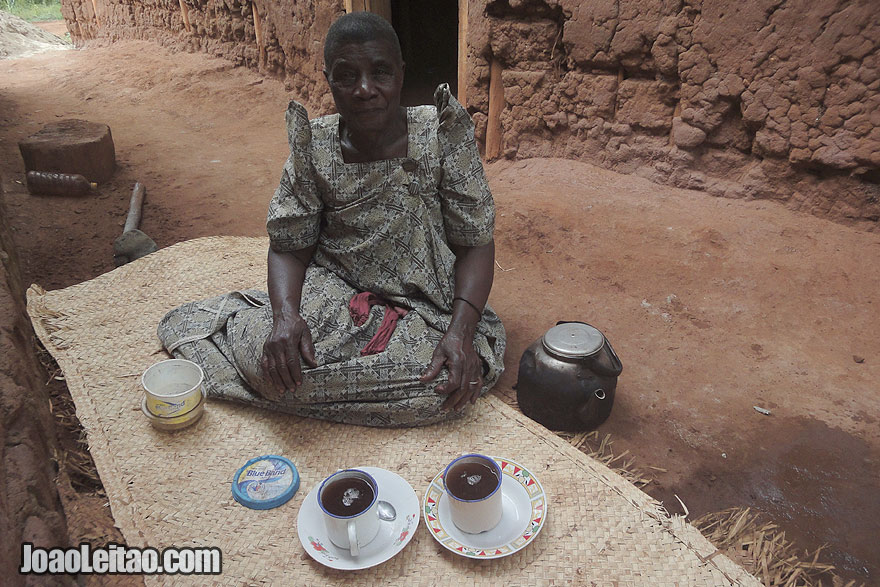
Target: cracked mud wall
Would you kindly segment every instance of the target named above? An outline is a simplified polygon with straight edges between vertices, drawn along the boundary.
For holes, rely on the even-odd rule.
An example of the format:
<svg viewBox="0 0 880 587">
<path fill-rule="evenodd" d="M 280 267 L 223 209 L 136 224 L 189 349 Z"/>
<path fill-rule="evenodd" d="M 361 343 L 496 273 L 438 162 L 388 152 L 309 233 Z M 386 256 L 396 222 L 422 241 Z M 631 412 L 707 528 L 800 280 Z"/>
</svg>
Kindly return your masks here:
<svg viewBox="0 0 880 587">
<path fill-rule="evenodd" d="M 64 547 L 68 545 L 67 525 L 56 486 L 56 463 L 53 457 L 55 447 L 54 422 L 49 410 L 49 398 L 42 371 L 34 354 L 34 335 L 25 313 L 24 291 L 19 275 L 19 265 L 0 192 L 0 355 L 5 359 L 0 366 L 0 478 L 0 527 L 3 537 L 0 553 L 0 577 L 19 577 L 23 541 L 44 547 Z M 75 584 L 70 577 L 32 576 L 20 583 L 31 585 L 64 585 Z"/>
<path fill-rule="evenodd" d="M 561 157 L 579 159 L 656 181 L 727 197 L 774 199 L 798 209 L 839 220 L 855 219 L 874 229 L 880 219 L 880 16 L 875 0 L 744 0 L 475 0 L 468 3 L 467 50 L 467 104 L 483 142 L 490 122 L 500 131 L 500 157 Z M 146 38 L 217 54 L 285 79 L 293 96 L 307 103 L 313 116 L 333 109 L 320 72 L 323 35 L 334 18 L 345 11 L 341 0 L 62 0 L 63 12 L 76 41 L 98 38 Z M 504 97 L 495 119 L 489 121 L 490 66 L 494 62 Z"/>
</svg>

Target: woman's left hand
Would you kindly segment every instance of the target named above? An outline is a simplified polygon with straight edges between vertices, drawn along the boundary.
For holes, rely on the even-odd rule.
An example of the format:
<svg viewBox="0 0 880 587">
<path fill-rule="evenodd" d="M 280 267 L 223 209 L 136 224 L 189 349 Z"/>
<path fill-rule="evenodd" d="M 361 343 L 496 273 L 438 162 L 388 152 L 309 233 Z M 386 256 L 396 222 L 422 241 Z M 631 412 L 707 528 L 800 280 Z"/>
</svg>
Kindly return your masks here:
<svg viewBox="0 0 880 587">
<path fill-rule="evenodd" d="M 448 381 L 437 386 L 436 391 L 440 394 L 448 396 L 441 407 L 445 410 L 453 409 L 459 410 L 465 407 L 468 402 L 475 403 L 483 386 L 482 367 L 482 360 L 473 347 L 474 332 L 470 329 L 456 329 L 450 328 L 443 337 L 434 351 L 430 364 L 420 379 L 424 384 L 436 378 L 445 365 L 449 374 Z"/>
</svg>

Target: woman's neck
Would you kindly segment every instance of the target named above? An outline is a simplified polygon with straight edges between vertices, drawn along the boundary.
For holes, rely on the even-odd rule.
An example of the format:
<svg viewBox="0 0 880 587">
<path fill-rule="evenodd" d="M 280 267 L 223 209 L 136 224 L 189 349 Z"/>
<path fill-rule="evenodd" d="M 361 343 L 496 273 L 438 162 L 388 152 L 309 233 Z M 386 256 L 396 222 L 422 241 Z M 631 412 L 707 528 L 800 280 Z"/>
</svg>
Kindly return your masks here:
<svg viewBox="0 0 880 587">
<path fill-rule="evenodd" d="M 348 163 L 366 162 L 405 157 L 407 153 L 408 135 L 406 109 L 401 106 L 399 116 L 394 117 L 392 124 L 374 131 L 365 130 L 354 132 L 345 124 L 344 120 L 340 120 L 340 141 L 342 149 L 343 159 Z"/>
</svg>

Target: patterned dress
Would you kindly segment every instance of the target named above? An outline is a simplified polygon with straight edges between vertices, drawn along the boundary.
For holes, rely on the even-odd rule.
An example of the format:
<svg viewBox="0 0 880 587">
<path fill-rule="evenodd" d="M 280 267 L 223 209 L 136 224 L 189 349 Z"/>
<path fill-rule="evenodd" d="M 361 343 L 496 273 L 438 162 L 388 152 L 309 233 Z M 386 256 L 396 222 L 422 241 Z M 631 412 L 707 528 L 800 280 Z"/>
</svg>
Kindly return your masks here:
<svg viewBox="0 0 880 587">
<path fill-rule="evenodd" d="M 243 290 L 182 306 L 164 316 L 157 334 L 168 351 L 203 365 L 209 395 L 310 417 L 371 426 L 416 426 L 437 422 L 457 415 L 440 409 L 444 398 L 433 390 L 448 377 L 445 368 L 437 379 L 425 385 L 418 380 L 451 321 L 455 257 L 448 245 L 479 246 L 493 238 L 494 206 L 474 139 L 472 120 L 443 84 L 435 91 L 435 105 L 407 108 L 408 146 L 407 157 L 363 163 L 343 162 L 337 113 L 310 121 L 304 106 L 292 101 L 286 114 L 290 153 L 269 208 L 267 226 L 272 249 L 281 253 L 317 245 L 302 288 L 301 314 L 312 332 L 318 367 L 304 370 L 303 386 L 275 401 L 261 370 L 262 347 L 273 326 L 268 294 Z M 352 296 L 366 290 L 410 311 L 399 322 L 384 352 L 361 357 L 360 351 L 376 332 L 384 317 L 384 305 L 372 306 L 367 322 L 356 327 L 347 309 Z M 484 394 L 501 376 L 506 339 L 502 322 L 488 305 L 476 329 L 474 348 L 484 362 Z"/>
</svg>

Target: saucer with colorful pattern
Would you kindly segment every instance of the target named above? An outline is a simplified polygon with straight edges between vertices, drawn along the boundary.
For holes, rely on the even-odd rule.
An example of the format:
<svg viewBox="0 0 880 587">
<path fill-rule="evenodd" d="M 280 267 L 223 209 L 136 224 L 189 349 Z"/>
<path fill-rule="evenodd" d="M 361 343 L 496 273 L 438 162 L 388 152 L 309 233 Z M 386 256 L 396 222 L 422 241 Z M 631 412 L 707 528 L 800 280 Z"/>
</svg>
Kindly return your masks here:
<svg viewBox="0 0 880 587">
<path fill-rule="evenodd" d="M 417 495 L 410 484 L 398 474 L 380 468 L 361 466 L 356 468 L 373 476 L 379 488 L 379 499 L 391 503 L 396 511 L 396 520 L 389 522 L 380 520 L 380 529 L 376 538 L 362 548 L 359 556 L 353 557 L 348 549 L 338 547 L 329 540 L 317 496 L 321 483 L 316 484 L 303 501 L 298 514 L 297 529 L 302 546 L 309 555 L 318 562 L 334 569 L 349 570 L 363 569 L 383 563 L 397 554 L 411 541 L 419 522 L 419 504 Z"/>
<path fill-rule="evenodd" d="M 503 509 L 501 521 L 491 530 L 477 534 L 469 534 L 461 531 L 452 522 L 448 500 L 443 485 L 443 470 L 435 476 L 426 491 L 423 501 L 423 513 L 428 531 L 442 546 L 459 555 L 477 559 L 489 559 L 500 558 L 515 553 L 530 544 L 542 529 L 547 514 L 548 500 L 538 479 L 526 468 L 512 460 L 492 456 L 502 469 L 503 477 L 501 486 Z"/>
</svg>

